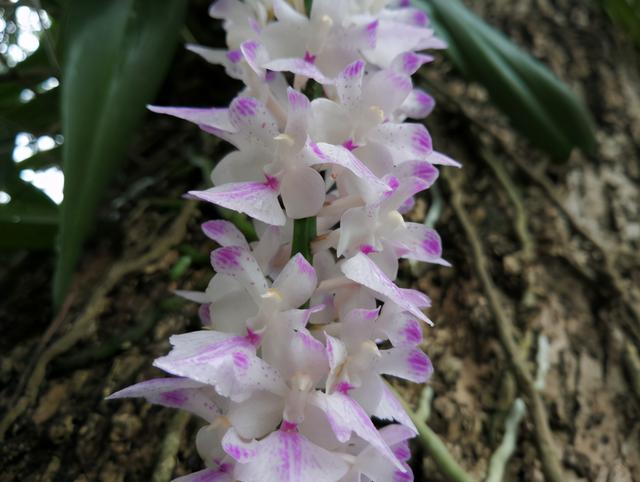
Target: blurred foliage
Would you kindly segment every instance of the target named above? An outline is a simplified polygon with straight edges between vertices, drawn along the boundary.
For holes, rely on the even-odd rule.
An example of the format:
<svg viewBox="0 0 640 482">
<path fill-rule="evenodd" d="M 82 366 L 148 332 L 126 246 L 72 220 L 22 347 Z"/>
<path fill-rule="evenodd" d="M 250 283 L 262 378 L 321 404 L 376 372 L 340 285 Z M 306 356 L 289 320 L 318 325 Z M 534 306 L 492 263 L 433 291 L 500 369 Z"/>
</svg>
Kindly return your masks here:
<svg viewBox="0 0 640 482">
<path fill-rule="evenodd" d="M 0 69 L 0 190 L 4 199 L 0 206 L 0 250 L 21 248 L 36 249 L 52 248 L 55 239 L 58 217 L 58 206 L 39 189 L 21 179 L 20 174 L 23 170 L 36 168 L 39 159 L 43 167 L 60 163 L 53 152 L 46 154 L 48 161 L 43 162 L 44 153 L 26 164 L 17 164 L 13 158 L 16 135 L 21 132 L 37 136 L 43 134 L 55 134 L 59 129 L 59 97 L 57 89 L 45 88 L 44 81 L 57 75 L 56 67 L 50 63 L 58 28 L 48 24 L 47 41 L 52 43 L 49 49 L 39 48 L 25 60 L 18 62 L 11 56 L 11 52 L 27 55 L 23 49 L 18 48 L 20 29 L 16 14 L 21 3 L 6 6 L 2 10 L 4 25 L 1 37 L 4 48 L 0 58 L 2 62 Z M 40 16 L 38 22 L 40 32 L 46 27 L 40 23 L 45 18 Z"/>
<path fill-rule="evenodd" d="M 3 191 L 11 197 L 11 201 L 4 205 L 0 206 L 0 249 L 12 249 L 19 247 L 30 249 L 40 249 L 48 247 L 53 243 L 57 229 L 58 212 L 57 207 L 49 197 L 37 188 L 15 176 L 8 176 L 8 180 L 3 183 Z"/>
<path fill-rule="evenodd" d="M 640 0 L 599 0 L 611 19 L 629 34 L 636 47 L 640 47 Z"/>
<path fill-rule="evenodd" d="M 468 78 L 482 84 L 487 89 L 494 104 L 509 117 L 513 125 L 534 144 L 543 149 L 556 159 L 566 159 L 573 148 L 577 147 L 588 153 L 595 149 L 595 137 L 591 118 L 583 104 L 566 84 L 557 79 L 549 69 L 519 48 L 505 36 L 491 27 L 456 0 L 417 0 L 417 5 L 428 10 L 438 32 L 449 44 L 447 52 L 458 69 Z"/>
<path fill-rule="evenodd" d="M 59 304 L 66 293 L 86 236 L 94 223 L 94 215 L 107 183 L 118 168 L 148 103 L 152 100 L 168 69 L 183 21 L 187 3 L 183 0 L 164 0 L 160 9 L 156 0 L 68 0 L 65 24 L 65 43 L 61 94 L 62 128 L 65 138 L 63 149 L 63 170 L 65 174 L 64 200 L 61 211 L 58 256 L 54 281 L 54 302 Z"/>
</svg>

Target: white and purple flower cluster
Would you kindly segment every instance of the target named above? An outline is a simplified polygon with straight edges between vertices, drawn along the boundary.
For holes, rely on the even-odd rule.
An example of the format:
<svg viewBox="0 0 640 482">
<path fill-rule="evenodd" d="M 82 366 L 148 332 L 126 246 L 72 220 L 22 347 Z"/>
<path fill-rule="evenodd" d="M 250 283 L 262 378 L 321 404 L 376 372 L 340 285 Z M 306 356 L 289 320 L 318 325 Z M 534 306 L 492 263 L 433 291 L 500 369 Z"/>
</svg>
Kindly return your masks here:
<svg viewBox="0 0 640 482">
<path fill-rule="evenodd" d="M 433 98 L 412 85 L 411 75 L 433 57 L 415 52 L 445 47 L 430 28 L 425 13 L 400 2 L 385 0 L 314 0 L 309 17 L 284 0 L 218 0 L 210 9 L 211 16 L 224 20 L 229 50 L 188 47 L 247 85 L 228 108 L 152 107 L 154 111 L 188 119 L 237 148 L 221 160 L 212 172 L 213 189 L 190 192 L 188 196 L 247 214 L 253 219 L 260 240 L 250 244 L 232 223 L 220 220 L 205 222 L 203 232 L 221 246 L 210 254 L 215 274 L 205 292 L 181 292 L 182 296 L 201 304 L 203 330 L 171 337 L 172 352 L 156 360 L 154 365 L 176 377 L 150 380 L 119 391 L 110 398 L 143 397 L 152 403 L 189 410 L 206 421 L 195 442 L 208 469 L 177 479 L 181 481 L 304 482 L 363 481 L 386 482 L 414 480 L 408 464 L 408 441 L 417 430 L 382 376 L 387 374 L 422 384 L 432 373 L 431 360 L 418 348 L 423 336 L 420 321 L 430 323 L 422 310 L 431 304 L 423 293 L 395 285 L 399 257 L 445 265 L 438 233 L 422 225 L 403 221 L 402 214 L 412 208 L 414 195 L 430 187 L 438 175 L 437 164 L 457 166 L 456 162 L 433 150 L 430 135 L 421 123 L 404 122 L 406 118 L 423 119 L 433 109 Z M 292 252 L 294 229 L 301 220 L 315 224 L 311 260 Z M 310 100 L 303 91 L 322 91 L 324 96 Z M 370 417 L 391 423 L 378 430 Z"/>
</svg>

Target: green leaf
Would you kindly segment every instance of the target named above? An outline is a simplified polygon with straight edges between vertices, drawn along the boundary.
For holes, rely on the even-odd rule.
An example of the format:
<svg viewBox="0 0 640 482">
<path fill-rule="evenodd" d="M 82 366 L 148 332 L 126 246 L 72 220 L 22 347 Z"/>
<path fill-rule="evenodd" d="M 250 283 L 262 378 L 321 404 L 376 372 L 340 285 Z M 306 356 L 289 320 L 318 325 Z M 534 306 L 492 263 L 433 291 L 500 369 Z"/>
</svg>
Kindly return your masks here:
<svg viewBox="0 0 640 482">
<path fill-rule="evenodd" d="M 0 189 L 11 196 L 11 200 L 6 204 L 0 204 L 0 243 L 0 250 L 25 248 L 30 249 L 48 249 L 53 247 L 58 221 L 58 210 L 56 205 L 41 191 L 30 184 L 23 181 L 18 178 L 14 178 L 8 183 L 0 187 Z"/>
<path fill-rule="evenodd" d="M 558 159 L 566 159 L 575 146 L 589 153 L 595 149 L 596 144 L 592 121 L 586 108 L 571 89 L 542 64 L 523 51 L 506 37 L 491 27 L 467 9 L 457 0 L 417 0 L 418 5 L 430 11 L 433 20 L 446 35 L 452 59 L 464 75 L 485 85 L 495 105 L 508 116 L 515 127 L 533 143 Z"/>
<path fill-rule="evenodd" d="M 640 0 L 601 0 L 601 3 L 613 21 L 626 31 L 637 46 L 640 47 Z"/>
<path fill-rule="evenodd" d="M 54 301 L 59 304 L 66 293 L 84 241 L 92 226 L 96 210 L 108 181 L 118 168 L 126 152 L 127 147 L 145 112 L 145 105 L 152 100 L 167 71 L 183 20 L 187 2 L 183 0 L 68 0 L 65 9 L 67 16 L 64 26 L 66 32 L 61 89 L 62 128 L 65 139 L 63 146 L 63 169 L 65 173 L 64 201 L 62 206 L 58 257 L 54 282 Z"/>
<path fill-rule="evenodd" d="M 7 105 L 0 114 L 0 139 L 4 140 L 13 139 L 16 133 L 21 131 L 31 133 L 35 135 L 44 134 L 50 134 L 59 121 L 59 89 L 56 88 L 41 94 L 38 94 L 31 100 L 25 103 L 19 102 L 12 105 Z"/>
</svg>

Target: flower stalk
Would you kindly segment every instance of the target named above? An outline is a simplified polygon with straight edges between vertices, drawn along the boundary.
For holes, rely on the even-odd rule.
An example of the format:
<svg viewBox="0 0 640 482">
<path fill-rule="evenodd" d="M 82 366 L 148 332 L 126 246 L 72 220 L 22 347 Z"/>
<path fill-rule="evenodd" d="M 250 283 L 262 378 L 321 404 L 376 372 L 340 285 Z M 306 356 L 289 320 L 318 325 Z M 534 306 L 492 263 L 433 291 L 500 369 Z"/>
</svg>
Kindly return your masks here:
<svg viewBox="0 0 640 482">
<path fill-rule="evenodd" d="M 304 218 L 294 220 L 293 237 L 291 254 L 294 255 L 298 253 L 302 254 L 309 263 L 313 263 L 311 245 L 316 236 L 316 216 L 312 217 Z"/>
</svg>

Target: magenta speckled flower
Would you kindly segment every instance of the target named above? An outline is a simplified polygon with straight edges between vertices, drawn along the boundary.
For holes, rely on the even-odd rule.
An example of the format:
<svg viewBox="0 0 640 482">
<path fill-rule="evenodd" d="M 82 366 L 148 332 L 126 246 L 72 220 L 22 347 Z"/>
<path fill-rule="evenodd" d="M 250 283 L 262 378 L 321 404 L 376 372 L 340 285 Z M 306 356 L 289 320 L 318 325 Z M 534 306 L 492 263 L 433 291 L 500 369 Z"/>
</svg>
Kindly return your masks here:
<svg viewBox="0 0 640 482">
<path fill-rule="evenodd" d="M 223 65 L 227 73 L 246 85 L 228 108 L 150 107 L 153 111 L 185 119 L 232 145 L 234 149 L 218 162 L 211 175 L 212 188 L 188 192 L 188 196 L 251 216 L 259 240 L 250 243 L 229 221 L 215 220 L 202 224 L 203 233 L 220 246 L 210 254 L 214 275 L 205 291 L 180 291 L 176 293 L 199 304 L 203 330 L 170 337 L 171 351 L 153 364 L 173 377 L 146 381 L 121 390 L 108 398 L 141 397 L 152 403 L 187 410 L 203 420 L 195 445 L 207 468 L 176 479 L 177 482 L 392 482 L 413 480 L 408 442 L 418 432 L 384 377 L 396 377 L 423 384 L 432 376 L 432 363 L 420 347 L 431 299 L 417 290 L 401 288 L 396 283 L 400 258 L 445 265 L 439 233 L 421 224 L 405 221 L 402 214 L 411 209 L 415 195 L 431 186 L 439 175 L 438 167 L 460 165 L 435 149 L 425 125 L 405 120 L 425 118 L 434 108 L 433 97 L 413 86 L 411 75 L 434 58 L 419 51 L 445 47 L 434 35 L 426 15 L 403 2 L 372 0 L 314 0 L 309 17 L 292 6 L 304 3 L 281 0 L 217 0 L 210 9 L 211 16 L 223 20 L 229 50 L 191 45 L 187 48 L 213 63 Z M 315 235 L 305 256 L 295 251 L 299 223 L 313 223 Z M 302 91 L 315 93 L 311 100 Z"/>
</svg>

